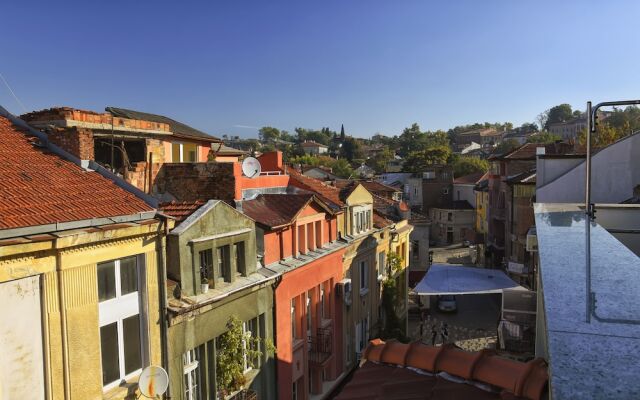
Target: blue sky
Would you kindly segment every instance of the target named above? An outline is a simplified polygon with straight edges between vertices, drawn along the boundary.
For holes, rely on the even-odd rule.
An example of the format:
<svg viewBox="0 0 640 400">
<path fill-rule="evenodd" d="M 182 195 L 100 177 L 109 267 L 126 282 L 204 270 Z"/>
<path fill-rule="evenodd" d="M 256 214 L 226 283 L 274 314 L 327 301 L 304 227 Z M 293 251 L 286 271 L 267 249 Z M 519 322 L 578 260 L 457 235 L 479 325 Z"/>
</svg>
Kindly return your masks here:
<svg viewBox="0 0 640 400">
<path fill-rule="evenodd" d="M 367 138 L 379 131 L 392 136 L 416 121 L 425 129 L 444 129 L 472 122 L 533 122 L 538 113 L 563 101 L 583 109 L 587 100 L 599 101 L 640 97 L 640 31 L 637 27 L 640 2 L 632 1 L 403 1 L 186 1 L 32 2 L 24 0 L 2 4 L 0 71 L 29 111 L 60 105 L 102 111 L 108 105 L 167 115 L 215 135 L 230 134 L 256 136 L 258 127 L 268 125 L 292 131 L 295 126 L 338 129 L 343 122 L 347 133 Z M 0 104 L 17 114 L 23 111 L 0 80 Z"/>
</svg>

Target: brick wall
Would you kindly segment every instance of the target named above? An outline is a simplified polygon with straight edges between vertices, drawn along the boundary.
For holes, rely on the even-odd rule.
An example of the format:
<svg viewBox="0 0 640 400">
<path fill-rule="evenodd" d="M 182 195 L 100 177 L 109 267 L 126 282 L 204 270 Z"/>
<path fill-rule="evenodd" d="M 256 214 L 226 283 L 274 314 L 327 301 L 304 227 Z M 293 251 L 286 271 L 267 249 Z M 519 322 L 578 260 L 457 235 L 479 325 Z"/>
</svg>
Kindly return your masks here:
<svg viewBox="0 0 640 400">
<path fill-rule="evenodd" d="M 233 168 L 234 163 L 165 163 L 161 167 L 154 181 L 153 194 L 165 200 L 174 199 L 178 201 L 188 201 L 218 199 L 233 203 L 235 188 L 235 180 Z"/>
<path fill-rule="evenodd" d="M 72 127 L 74 128 L 61 129 L 57 129 L 49 133 L 48 137 L 50 142 L 60 147 L 66 151 L 83 160 L 94 160 L 94 147 L 93 134 L 91 130 Z"/>
<path fill-rule="evenodd" d="M 115 117 L 108 113 L 97 113 L 92 111 L 80 110 L 68 107 L 60 107 L 36 111 L 22 115 L 21 119 L 31 123 L 40 123 L 69 120 L 96 124 L 113 125 L 115 129 L 123 127 L 132 129 L 151 130 L 170 132 L 170 126 L 167 124 L 142 120 L 138 120 Z"/>
</svg>

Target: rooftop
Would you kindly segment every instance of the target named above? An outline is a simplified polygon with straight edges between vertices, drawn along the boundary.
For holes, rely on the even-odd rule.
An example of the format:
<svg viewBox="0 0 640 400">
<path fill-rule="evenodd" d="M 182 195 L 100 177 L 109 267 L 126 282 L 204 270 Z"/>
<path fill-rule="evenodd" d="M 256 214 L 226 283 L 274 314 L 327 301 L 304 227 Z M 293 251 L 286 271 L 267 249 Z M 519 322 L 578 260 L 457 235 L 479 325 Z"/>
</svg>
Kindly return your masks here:
<svg viewBox="0 0 640 400">
<path fill-rule="evenodd" d="M 389 400 L 424 399 L 442 400 L 449 399 L 524 399 L 537 400 L 545 397 L 548 381 L 547 369 L 543 360 L 537 359 L 524 363 L 511 360 L 497 356 L 490 351 L 469 352 L 456 348 L 452 345 L 436 347 L 416 342 L 409 344 L 404 344 L 394 341 L 384 342 L 376 338 L 370 342 L 363 354 L 363 362 L 351 379 L 335 398 L 336 400 L 381 399 Z"/>
<path fill-rule="evenodd" d="M 258 223 L 272 229 L 277 228 L 291 224 L 303 208 L 314 201 L 322 207 L 323 205 L 317 200 L 313 194 L 304 193 L 302 194 L 260 194 L 255 199 L 242 201 L 242 212 L 253 219 Z"/>
<path fill-rule="evenodd" d="M 454 179 L 454 184 L 467 184 L 474 185 L 478 183 L 481 179 L 485 177 L 486 173 L 481 171 L 482 172 L 478 172 L 459 177 Z"/>
<path fill-rule="evenodd" d="M 322 147 L 327 148 L 329 147 L 323 144 L 313 141 L 309 141 L 305 140 L 301 145 L 303 147 Z"/>
<path fill-rule="evenodd" d="M 569 204 L 539 204 L 534 205 L 540 262 L 540 275 L 543 310 L 547 329 L 541 333 L 546 342 L 552 386 L 553 399 L 600 398 L 640 398 L 640 362 L 640 312 L 638 306 L 640 302 L 640 259 L 597 222 L 591 222 L 589 226 L 582 207 Z M 587 275 L 586 238 L 590 238 L 591 249 L 590 265 L 591 273 Z M 587 299 L 587 293 L 591 293 L 591 300 Z"/>
<path fill-rule="evenodd" d="M 340 190 L 333 186 L 327 185 L 316 179 L 304 175 L 292 168 L 286 170 L 289 174 L 291 179 L 290 184 L 299 188 L 316 193 L 322 200 L 329 203 L 338 209 L 344 206 L 343 202 L 340 198 Z"/>
<path fill-rule="evenodd" d="M 116 117 L 155 122 L 168 124 L 174 135 L 194 139 L 201 139 L 220 142 L 220 139 L 182 123 L 165 116 L 115 107 L 106 107 L 105 111 Z"/>
<path fill-rule="evenodd" d="M 97 172 L 84 169 L 50 150 L 47 143 L 17 127 L 7 118 L 0 116 L 0 200 L 0 229 L 7 229 L 122 216 L 151 212 L 155 210 L 138 197 L 117 185 Z"/>
<path fill-rule="evenodd" d="M 175 201 L 160 203 L 158 207 L 162 212 L 170 216 L 175 218 L 178 223 L 183 221 L 197 210 L 206 202 L 202 200 L 197 200 L 195 201 L 185 201 L 179 202 Z"/>
</svg>

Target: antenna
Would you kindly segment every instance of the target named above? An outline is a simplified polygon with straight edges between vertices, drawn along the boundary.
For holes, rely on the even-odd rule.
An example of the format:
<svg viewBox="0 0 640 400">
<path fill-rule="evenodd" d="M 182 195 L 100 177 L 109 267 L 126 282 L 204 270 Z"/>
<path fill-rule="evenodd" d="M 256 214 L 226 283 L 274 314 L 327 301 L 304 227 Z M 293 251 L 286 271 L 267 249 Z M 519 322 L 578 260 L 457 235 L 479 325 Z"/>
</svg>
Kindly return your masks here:
<svg viewBox="0 0 640 400">
<path fill-rule="evenodd" d="M 162 367 L 156 366 L 149 366 L 143 370 L 140 376 L 138 385 L 141 393 L 144 397 L 155 399 L 159 398 L 167 391 L 169 380 L 167 372 Z"/>
<path fill-rule="evenodd" d="M 249 178 L 255 178 L 259 176 L 261 172 L 261 164 L 256 158 L 252 157 L 246 157 L 242 163 L 242 169 L 243 175 Z"/>
</svg>

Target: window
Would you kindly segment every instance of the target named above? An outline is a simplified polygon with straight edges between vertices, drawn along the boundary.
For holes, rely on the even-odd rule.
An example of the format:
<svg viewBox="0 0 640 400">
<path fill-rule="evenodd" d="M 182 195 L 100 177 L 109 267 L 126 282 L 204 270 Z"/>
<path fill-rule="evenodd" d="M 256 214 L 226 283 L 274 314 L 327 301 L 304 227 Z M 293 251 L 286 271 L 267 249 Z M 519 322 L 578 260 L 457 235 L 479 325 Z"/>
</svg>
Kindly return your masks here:
<svg viewBox="0 0 640 400">
<path fill-rule="evenodd" d="M 371 205 L 363 205 L 361 206 L 354 206 L 352 209 L 352 227 L 353 235 L 356 235 L 368 230 L 371 229 Z"/>
<path fill-rule="evenodd" d="M 378 275 L 384 276 L 385 274 L 386 253 L 384 252 L 380 252 L 378 255 Z"/>
<path fill-rule="evenodd" d="M 361 261 L 359 262 L 360 282 L 360 290 L 362 294 L 366 293 L 366 291 L 368 287 L 368 270 L 366 261 Z"/>
<path fill-rule="evenodd" d="M 204 272 L 209 280 L 213 279 L 213 260 L 212 249 L 207 249 L 199 252 L 200 266 L 200 273 Z"/>
<path fill-rule="evenodd" d="M 453 216 L 451 212 L 448 212 L 447 215 L 447 221 L 452 221 L 452 218 Z"/>
<path fill-rule="evenodd" d="M 172 162 L 176 163 L 187 162 L 198 162 L 197 151 L 197 145 L 192 143 L 181 143 L 174 142 L 172 145 Z"/>
<path fill-rule="evenodd" d="M 295 299 L 291 299 L 291 325 L 292 339 L 296 339 L 297 338 L 296 325 L 296 308 Z"/>
<path fill-rule="evenodd" d="M 218 282 L 230 282 L 229 275 L 227 272 L 229 269 L 229 245 L 225 245 L 217 248 L 216 251 L 216 269 L 214 275 L 214 279 Z"/>
<path fill-rule="evenodd" d="M 411 243 L 411 249 L 412 257 L 415 261 L 416 260 L 419 258 L 419 241 L 415 240 L 414 239 Z"/>
<path fill-rule="evenodd" d="M 311 292 L 307 292 L 306 297 L 306 316 L 307 334 L 307 338 L 311 338 L 312 326 L 312 322 L 311 301 Z M 309 350 L 311 350 L 311 346 L 309 346 Z"/>
<path fill-rule="evenodd" d="M 325 308 L 325 295 L 324 284 L 321 284 L 320 287 L 320 317 L 324 319 L 325 317 L 326 319 Z"/>
<path fill-rule="evenodd" d="M 299 380 L 295 381 L 294 381 L 292 385 L 292 400 L 299 400 Z"/>
<path fill-rule="evenodd" d="M 121 380 L 126 379 L 141 370 L 143 362 L 142 346 L 143 342 L 139 302 L 139 287 L 143 287 L 138 276 L 143 276 L 140 269 L 137 256 L 97 264 L 97 271 L 99 310 L 99 317 L 103 386 L 107 389 L 118 384 Z"/>
<path fill-rule="evenodd" d="M 183 356 L 184 393 L 184 400 L 197 400 L 201 399 L 200 392 L 200 379 L 199 368 L 200 352 L 198 348 L 187 351 Z"/>
<path fill-rule="evenodd" d="M 245 245 L 244 241 L 233 244 L 234 245 L 236 261 L 236 274 L 246 276 L 245 250 Z"/>
<path fill-rule="evenodd" d="M 244 337 L 243 342 L 243 355 L 244 371 L 245 373 L 249 371 L 254 367 L 258 368 L 260 365 L 260 357 L 256 357 L 252 360 L 248 358 L 249 355 L 247 350 L 256 351 L 260 351 L 259 343 L 254 340 L 250 340 L 250 338 L 259 338 L 260 336 L 259 328 L 258 317 L 257 317 L 243 323 L 243 333 Z"/>
</svg>

